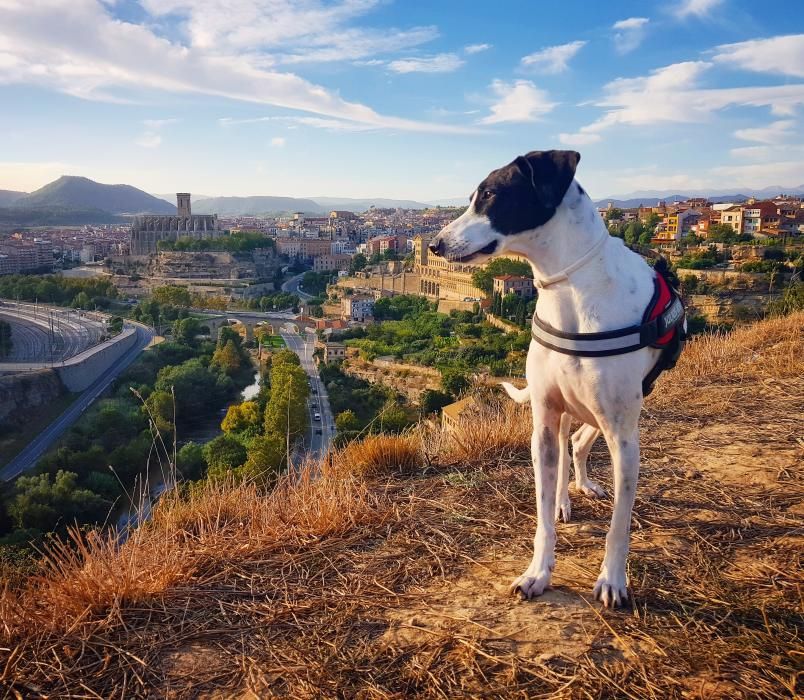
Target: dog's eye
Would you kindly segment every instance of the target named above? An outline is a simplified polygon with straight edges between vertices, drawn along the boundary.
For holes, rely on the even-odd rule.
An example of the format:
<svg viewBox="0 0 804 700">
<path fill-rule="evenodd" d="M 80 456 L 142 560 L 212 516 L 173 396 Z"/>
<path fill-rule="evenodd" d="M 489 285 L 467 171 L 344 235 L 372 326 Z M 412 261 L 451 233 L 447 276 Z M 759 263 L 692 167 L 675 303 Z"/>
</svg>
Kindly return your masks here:
<svg viewBox="0 0 804 700">
<path fill-rule="evenodd" d="M 495 195 L 495 192 L 490 190 L 485 190 L 483 193 L 483 197 L 485 198 L 489 198 Z"/>
</svg>

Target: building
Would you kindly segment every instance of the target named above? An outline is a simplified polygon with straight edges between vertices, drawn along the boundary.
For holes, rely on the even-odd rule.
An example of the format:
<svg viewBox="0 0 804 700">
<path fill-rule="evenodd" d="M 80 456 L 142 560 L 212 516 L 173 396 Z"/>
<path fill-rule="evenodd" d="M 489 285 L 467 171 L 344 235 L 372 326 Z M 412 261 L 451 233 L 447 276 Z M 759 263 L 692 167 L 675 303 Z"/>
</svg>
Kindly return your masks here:
<svg viewBox="0 0 804 700">
<path fill-rule="evenodd" d="M 478 413 L 478 407 L 474 397 L 469 396 L 442 408 L 442 428 L 453 435 L 461 430 L 463 421 L 470 417 Z"/>
<path fill-rule="evenodd" d="M 325 254 L 313 257 L 313 271 L 318 272 L 348 270 L 350 266 L 351 256 L 340 254 Z"/>
<path fill-rule="evenodd" d="M 769 232 L 778 230 L 780 221 L 779 208 L 774 202 L 766 201 L 753 202 L 749 201 L 742 209 L 742 227 L 743 233 L 757 237 L 768 234 Z"/>
<path fill-rule="evenodd" d="M 737 205 L 733 205 L 729 207 L 721 210 L 721 223 L 729 226 L 740 236 L 743 232 L 743 210 L 741 206 Z"/>
<path fill-rule="evenodd" d="M 484 292 L 474 285 L 472 278 L 473 273 L 483 267 L 449 262 L 441 256 L 430 253 L 427 247 L 431 239 L 429 235 L 420 234 L 414 237 L 414 272 L 420 276 L 420 287 L 419 292 L 423 295 L 433 299 L 446 299 L 454 301 L 463 301 L 469 299 L 480 299 L 484 297 Z"/>
<path fill-rule="evenodd" d="M 326 364 L 345 359 L 346 354 L 346 347 L 344 344 L 340 343 L 329 342 L 324 344 L 323 349 L 323 359 Z"/>
<path fill-rule="evenodd" d="M 395 252 L 400 255 L 404 255 L 407 250 L 407 237 L 403 235 L 384 235 L 374 237 L 367 242 L 366 251 L 369 256 L 378 255 L 383 255 L 390 250 Z"/>
<path fill-rule="evenodd" d="M 291 258 L 297 258 L 303 261 L 312 262 L 316 257 L 324 255 L 330 255 L 332 252 L 332 244 L 330 240 L 317 238 L 277 238 L 277 251 L 281 254 Z"/>
<path fill-rule="evenodd" d="M 361 323 L 373 320 L 374 302 L 374 298 L 366 296 L 351 295 L 353 296 L 345 296 L 342 300 L 342 319 Z"/>
<path fill-rule="evenodd" d="M 533 298 L 535 290 L 533 280 L 527 277 L 517 275 L 505 274 L 507 275 L 495 276 L 493 279 L 493 294 L 499 294 L 504 297 L 509 294 L 514 294 L 523 298 L 528 299 Z"/>
<path fill-rule="evenodd" d="M 52 271 L 54 262 L 52 242 L 44 240 L 25 240 L 20 238 L 12 237 L 0 242 L 0 255 L 4 256 L 0 265 L 0 274 L 13 274 L 37 271 Z"/>
<path fill-rule="evenodd" d="M 130 255 L 150 255 L 157 252 L 159 243 L 163 241 L 175 241 L 183 238 L 200 239 L 218 238 L 224 234 L 220 229 L 217 215 L 191 215 L 190 193 L 177 193 L 177 216 L 147 214 L 135 216 L 132 222 L 129 247 Z"/>
</svg>

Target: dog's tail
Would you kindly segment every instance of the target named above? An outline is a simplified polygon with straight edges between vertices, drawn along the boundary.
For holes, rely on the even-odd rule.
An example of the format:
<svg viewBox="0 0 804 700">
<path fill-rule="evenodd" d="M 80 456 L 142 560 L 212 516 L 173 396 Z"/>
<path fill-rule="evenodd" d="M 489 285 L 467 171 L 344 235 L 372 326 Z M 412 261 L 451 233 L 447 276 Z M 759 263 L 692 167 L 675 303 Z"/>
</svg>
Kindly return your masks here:
<svg viewBox="0 0 804 700">
<path fill-rule="evenodd" d="M 516 403 L 523 404 L 530 401 L 530 396 L 529 387 L 527 386 L 522 389 L 518 389 L 508 382 L 502 382 L 502 386 L 512 400 L 513 399 Z"/>
</svg>

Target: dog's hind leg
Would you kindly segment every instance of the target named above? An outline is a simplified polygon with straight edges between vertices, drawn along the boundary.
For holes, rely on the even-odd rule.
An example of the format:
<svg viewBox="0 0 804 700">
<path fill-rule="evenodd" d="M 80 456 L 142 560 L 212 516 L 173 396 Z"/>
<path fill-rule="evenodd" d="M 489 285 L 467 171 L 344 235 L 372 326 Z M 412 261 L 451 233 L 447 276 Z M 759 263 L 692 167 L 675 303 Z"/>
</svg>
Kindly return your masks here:
<svg viewBox="0 0 804 700">
<path fill-rule="evenodd" d="M 588 456 L 595 441 L 600 434 L 599 430 L 591 425 L 585 424 L 572 435 L 573 455 L 573 462 L 575 473 L 576 489 L 591 497 L 605 497 L 605 491 L 600 485 L 588 478 L 587 469 Z"/>
<path fill-rule="evenodd" d="M 563 413 L 561 417 L 559 431 L 559 452 L 557 486 L 555 513 L 555 521 L 562 519 L 565 523 L 570 521 L 571 515 L 571 505 L 568 491 L 569 477 L 569 435 L 571 427 L 571 416 L 567 413 Z"/>
<path fill-rule="evenodd" d="M 533 413 L 533 431 L 531 443 L 536 486 L 537 518 L 537 527 L 534 539 L 534 553 L 530 565 L 522 575 L 513 581 L 510 588 L 512 592 L 519 591 L 525 599 L 541 595 L 550 582 L 552 572 L 555 565 L 555 552 L 556 534 L 554 517 L 559 457 L 559 428 L 562 411 L 549 399 L 534 396 L 532 401 Z"/>
<path fill-rule="evenodd" d="M 605 554 L 600 574 L 594 587 L 594 595 L 607 607 L 614 607 L 627 599 L 626 563 L 629 547 L 631 516 L 639 471 L 639 431 L 637 425 L 638 413 L 627 430 L 622 422 L 613 429 L 604 429 L 604 435 L 611 454 L 614 474 L 614 506 L 610 528 L 606 538 Z"/>
</svg>

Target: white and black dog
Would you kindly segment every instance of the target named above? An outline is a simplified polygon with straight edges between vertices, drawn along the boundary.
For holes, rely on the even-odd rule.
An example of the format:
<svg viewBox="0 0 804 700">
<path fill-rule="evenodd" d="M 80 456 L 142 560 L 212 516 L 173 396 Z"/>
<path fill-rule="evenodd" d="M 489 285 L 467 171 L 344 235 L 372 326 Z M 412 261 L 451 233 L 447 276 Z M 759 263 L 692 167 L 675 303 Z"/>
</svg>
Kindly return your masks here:
<svg viewBox="0 0 804 700">
<path fill-rule="evenodd" d="M 527 598 L 541 595 L 550 582 L 555 562 L 555 517 L 569 517 L 567 444 L 572 417 L 585 424 L 573 437 L 577 487 L 589 495 L 603 495 L 602 489 L 586 477 L 586 458 L 593 443 L 601 432 L 611 453 L 614 472 L 614 507 L 601 570 L 593 593 L 606 606 L 615 606 L 627 599 L 626 561 L 629 547 L 631 515 L 639 470 L 639 419 L 644 397 L 661 369 L 672 366 L 677 355 L 663 361 L 664 348 L 657 340 L 675 337 L 679 353 L 685 323 L 680 301 L 652 267 L 610 234 L 593 203 L 574 178 L 580 155 L 573 151 L 532 152 L 489 174 L 472 194 L 467 211 L 447 226 L 430 242 L 430 251 L 453 262 L 480 263 L 500 254 L 518 254 L 529 259 L 539 293 L 526 369 L 527 389 L 506 388 L 520 402 L 530 400 L 533 417 L 532 456 L 535 474 L 538 518 L 532 562 L 510 587 Z"/>
</svg>

